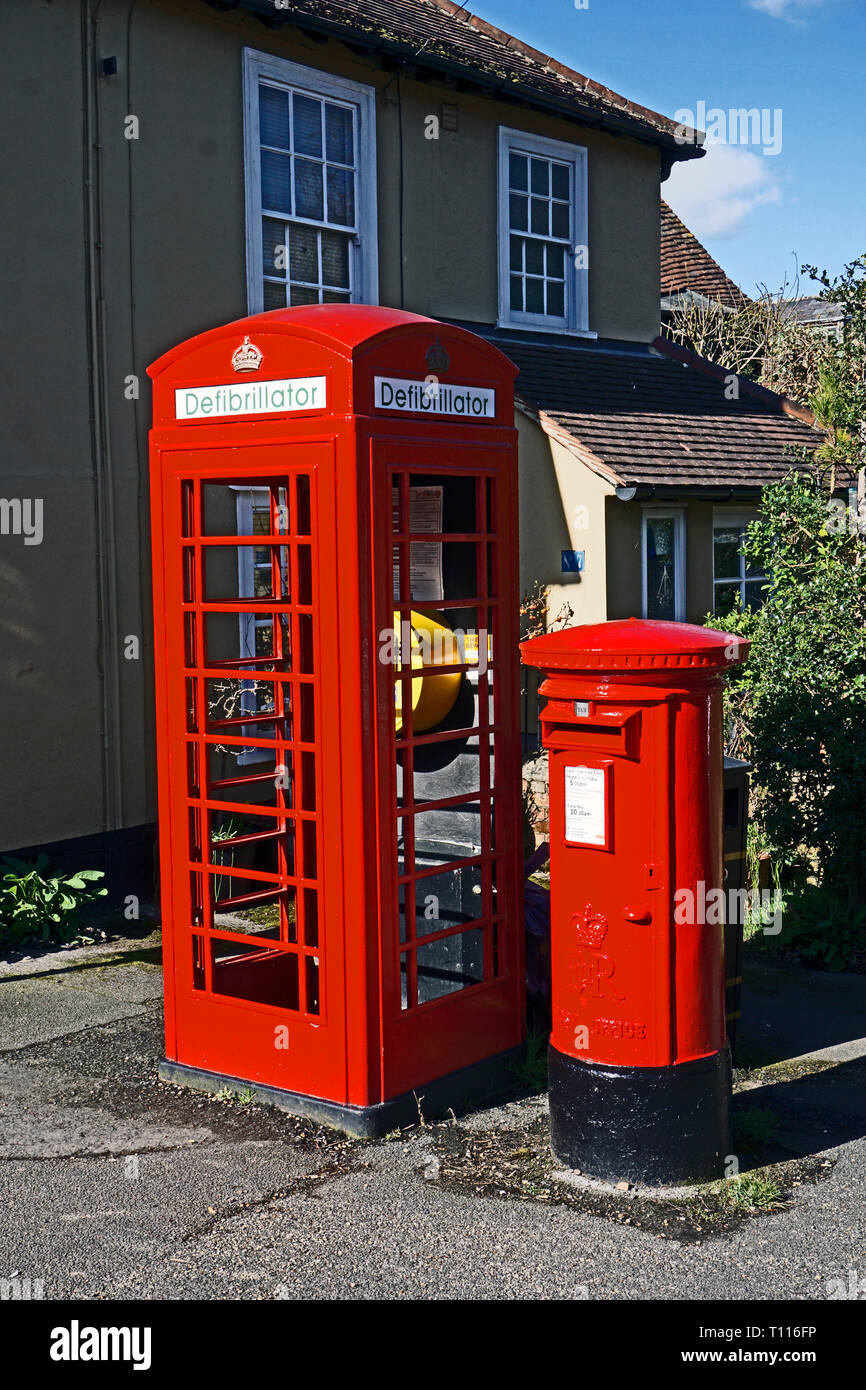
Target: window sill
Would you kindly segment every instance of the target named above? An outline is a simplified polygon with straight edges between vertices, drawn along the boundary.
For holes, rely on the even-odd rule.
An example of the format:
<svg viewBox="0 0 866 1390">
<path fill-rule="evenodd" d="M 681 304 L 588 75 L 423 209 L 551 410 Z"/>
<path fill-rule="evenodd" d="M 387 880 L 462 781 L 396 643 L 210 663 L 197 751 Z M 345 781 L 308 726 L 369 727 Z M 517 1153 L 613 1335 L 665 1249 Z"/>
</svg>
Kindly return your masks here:
<svg viewBox="0 0 866 1390">
<path fill-rule="evenodd" d="M 596 331 L 585 329 L 570 329 L 558 327 L 554 325 L 531 324 L 498 319 L 496 323 L 496 328 L 513 332 L 538 332 L 563 337 L 597 340 L 598 336 Z"/>
</svg>

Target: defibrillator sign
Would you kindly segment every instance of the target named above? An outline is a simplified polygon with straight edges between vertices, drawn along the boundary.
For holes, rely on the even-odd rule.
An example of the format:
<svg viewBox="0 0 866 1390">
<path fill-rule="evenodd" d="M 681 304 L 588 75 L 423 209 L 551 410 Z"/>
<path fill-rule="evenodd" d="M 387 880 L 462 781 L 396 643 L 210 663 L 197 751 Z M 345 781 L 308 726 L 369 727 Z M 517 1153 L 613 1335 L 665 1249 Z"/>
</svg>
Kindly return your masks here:
<svg viewBox="0 0 866 1390">
<path fill-rule="evenodd" d="M 454 416 L 478 420 L 494 420 L 496 412 L 496 389 L 443 383 L 436 378 L 417 380 L 376 376 L 374 408 L 442 416 Z"/>
<path fill-rule="evenodd" d="M 220 417 L 270 413 L 286 413 L 325 409 L 327 402 L 327 380 L 324 376 L 252 382 L 237 382 L 200 387 L 175 388 L 175 410 L 177 420 L 197 420 Z"/>
</svg>

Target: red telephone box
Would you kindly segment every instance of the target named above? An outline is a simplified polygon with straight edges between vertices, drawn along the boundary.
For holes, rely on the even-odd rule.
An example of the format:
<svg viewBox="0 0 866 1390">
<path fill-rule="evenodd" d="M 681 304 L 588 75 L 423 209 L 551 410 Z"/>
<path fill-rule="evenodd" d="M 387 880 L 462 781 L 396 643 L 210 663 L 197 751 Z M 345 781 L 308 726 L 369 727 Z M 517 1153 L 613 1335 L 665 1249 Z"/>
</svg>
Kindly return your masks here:
<svg viewBox="0 0 866 1390">
<path fill-rule="evenodd" d="M 550 756 L 552 1031 L 550 1050 L 551 1145 L 558 1158 L 594 1176 L 668 1182 L 718 1174 L 727 1150 L 729 1059 L 725 1043 L 725 1000 L 722 832 L 722 671 L 745 659 L 750 645 L 737 637 L 693 625 L 629 619 L 544 634 L 521 644 L 524 663 L 544 669 L 542 735 Z"/>
<path fill-rule="evenodd" d="M 523 1036 L 520 761 L 517 674 L 517 496 L 512 364 L 493 347 L 465 331 L 401 311 L 324 304 L 262 314 L 206 332 L 167 353 L 149 369 L 155 385 L 151 467 L 160 836 L 165 954 L 167 1079 L 212 1088 L 243 1081 L 271 1102 L 360 1134 L 377 1134 L 418 1117 L 417 1093 L 425 1115 L 491 1090 Z"/>
</svg>

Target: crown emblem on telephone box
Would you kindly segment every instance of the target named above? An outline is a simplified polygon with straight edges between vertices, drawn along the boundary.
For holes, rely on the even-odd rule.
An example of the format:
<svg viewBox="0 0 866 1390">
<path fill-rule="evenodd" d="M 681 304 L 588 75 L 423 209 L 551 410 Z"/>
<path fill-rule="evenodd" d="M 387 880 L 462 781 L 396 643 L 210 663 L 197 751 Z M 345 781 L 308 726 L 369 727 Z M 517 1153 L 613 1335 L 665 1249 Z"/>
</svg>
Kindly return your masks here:
<svg viewBox="0 0 866 1390">
<path fill-rule="evenodd" d="M 438 337 L 426 353 L 426 362 L 431 372 L 447 372 L 450 367 L 450 357 L 447 351 L 443 346 Z"/>
<path fill-rule="evenodd" d="M 249 336 L 245 336 L 243 343 L 236 349 L 231 358 L 232 367 L 236 372 L 245 371 L 255 371 L 260 367 L 263 360 L 263 355 L 260 349 L 251 343 Z"/>
</svg>

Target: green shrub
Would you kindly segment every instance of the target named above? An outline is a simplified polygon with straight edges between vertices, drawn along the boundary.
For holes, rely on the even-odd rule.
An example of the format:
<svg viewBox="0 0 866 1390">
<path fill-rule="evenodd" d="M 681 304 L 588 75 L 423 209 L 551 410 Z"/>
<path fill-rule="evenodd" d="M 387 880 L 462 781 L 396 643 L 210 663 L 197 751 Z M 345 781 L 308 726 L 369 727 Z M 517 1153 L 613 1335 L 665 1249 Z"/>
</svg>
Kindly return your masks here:
<svg viewBox="0 0 866 1390">
<path fill-rule="evenodd" d="M 69 876 L 47 875 L 48 857 L 40 854 L 35 862 L 30 863 L 11 857 L 4 858 L 0 863 L 0 945 L 16 947 L 27 942 L 70 941 L 78 935 L 80 924 L 80 909 L 86 903 L 107 895 L 107 888 L 94 886 L 105 877 L 102 871 L 85 868 Z"/>
<path fill-rule="evenodd" d="M 777 940 L 779 949 L 795 951 L 807 964 L 834 971 L 866 969 L 866 907 L 852 908 L 834 892 L 809 884 L 795 896 L 790 898 L 782 932 Z"/>
<path fill-rule="evenodd" d="M 750 524 L 741 549 L 756 571 L 768 574 L 763 605 L 754 611 L 737 608 L 723 619 L 726 629 L 752 640 L 750 659 L 729 681 L 726 701 L 736 748 L 754 762 L 752 813 L 775 865 L 781 867 L 785 893 L 815 882 L 847 908 L 853 919 L 866 904 L 866 860 L 861 849 L 866 838 L 866 546 L 857 526 L 841 523 L 831 503 L 831 485 L 817 473 L 791 473 L 785 481 L 765 488 L 758 519 Z"/>
</svg>

